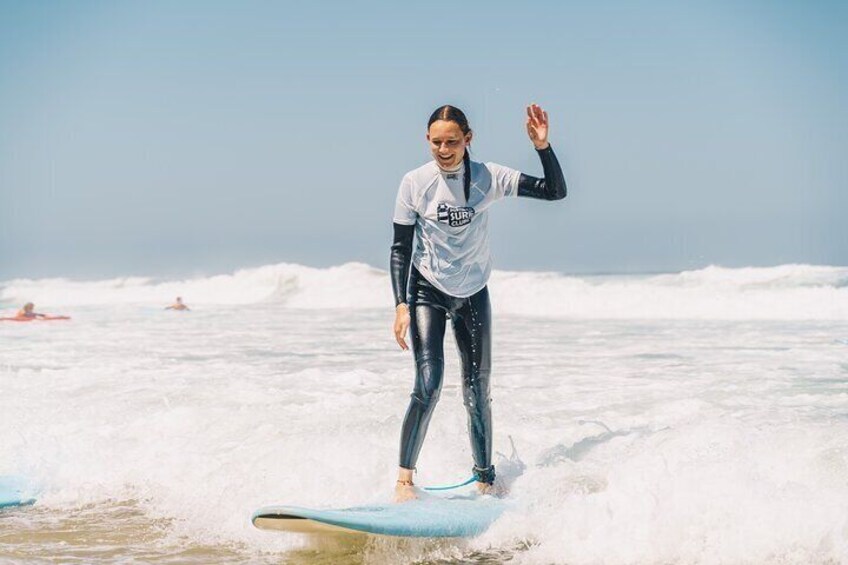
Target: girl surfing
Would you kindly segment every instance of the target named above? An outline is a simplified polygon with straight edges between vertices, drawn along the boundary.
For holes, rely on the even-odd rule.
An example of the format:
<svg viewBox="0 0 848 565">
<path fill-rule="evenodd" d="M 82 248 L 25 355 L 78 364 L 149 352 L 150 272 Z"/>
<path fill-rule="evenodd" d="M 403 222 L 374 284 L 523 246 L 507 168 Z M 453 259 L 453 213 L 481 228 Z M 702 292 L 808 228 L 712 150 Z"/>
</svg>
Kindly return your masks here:
<svg viewBox="0 0 848 565">
<path fill-rule="evenodd" d="M 537 178 L 498 164 L 473 162 L 468 154 L 473 133 L 463 112 L 454 106 L 446 105 L 436 109 L 429 118 L 426 137 L 434 160 L 404 175 L 398 192 L 393 220 L 394 238 L 391 248 L 390 269 L 396 307 L 393 331 L 397 342 L 403 351 L 409 348 L 406 339 L 409 332 L 415 363 L 415 378 L 413 390 L 401 431 L 399 471 L 394 498 L 399 502 L 417 497 L 413 481 L 413 473 L 429 422 L 441 390 L 444 368 L 443 344 L 447 318 L 451 323 L 459 352 L 464 403 L 467 413 L 473 460 L 473 472 L 480 493 L 492 493 L 496 475 L 492 462 L 492 420 L 490 406 L 491 342 L 491 314 L 487 283 L 492 269 L 488 241 L 488 208 L 501 198 L 524 197 L 553 201 L 566 198 L 566 183 L 560 166 L 548 141 L 549 123 L 547 112 L 533 103 L 527 107 L 526 131 L 542 162 L 544 178 Z"/>
</svg>

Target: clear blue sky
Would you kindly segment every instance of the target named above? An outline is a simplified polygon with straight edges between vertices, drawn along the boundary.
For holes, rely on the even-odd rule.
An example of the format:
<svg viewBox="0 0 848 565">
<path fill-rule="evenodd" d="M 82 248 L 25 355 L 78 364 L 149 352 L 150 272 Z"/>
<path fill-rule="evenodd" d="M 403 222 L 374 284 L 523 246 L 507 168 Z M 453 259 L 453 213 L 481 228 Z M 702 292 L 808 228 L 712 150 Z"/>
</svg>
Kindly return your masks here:
<svg viewBox="0 0 848 565">
<path fill-rule="evenodd" d="M 491 222 L 496 268 L 594 272 L 681 270 L 712 264 L 736 266 L 790 263 L 848 265 L 848 5 L 843 2 L 363 2 L 73 2 L 0 0 L 0 278 L 54 276 L 95 277 L 125 274 L 178 275 L 216 272 L 281 261 L 323 266 L 355 260 L 386 267 L 394 197 L 402 174 L 429 159 L 423 136 L 428 115 L 438 105 L 449 102 L 465 109 L 475 130 L 474 156 L 537 174 L 542 172 L 523 128 L 523 105 L 535 101 L 550 111 L 553 143 L 565 167 L 571 195 L 561 204 L 515 201 L 499 203 Z"/>
</svg>

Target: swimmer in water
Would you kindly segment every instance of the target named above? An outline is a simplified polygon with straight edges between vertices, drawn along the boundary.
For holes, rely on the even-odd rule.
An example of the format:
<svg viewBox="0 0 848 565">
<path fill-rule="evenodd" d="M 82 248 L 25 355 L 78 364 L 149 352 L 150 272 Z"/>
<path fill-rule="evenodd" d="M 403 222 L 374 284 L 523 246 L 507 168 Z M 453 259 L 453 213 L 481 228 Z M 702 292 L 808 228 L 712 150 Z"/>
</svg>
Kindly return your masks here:
<svg viewBox="0 0 848 565">
<path fill-rule="evenodd" d="M 6 317 L 0 318 L 0 320 L 9 321 L 25 321 L 44 320 L 48 321 L 57 320 L 68 320 L 71 318 L 67 316 L 55 316 L 34 312 L 34 305 L 32 302 L 28 302 L 12 317 Z"/>
<path fill-rule="evenodd" d="M 497 164 L 471 161 L 468 149 L 473 135 L 464 112 L 450 105 L 440 107 L 430 117 L 426 134 L 433 160 L 405 175 L 400 185 L 393 219 L 394 237 L 391 248 L 390 269 L 396 307 L 393 331 L 400 349 L 408 350 L 406 333 L 410 333 L 415 365 L 414 387 L 401 430 L 399 469 L 394 498 L 399 502 L 417 498 L 413 482 L 413 474 L 433 410 L 439 398 L 444 372 L 443 344 L 447 318 L 451 321 L 459 353 L 463 394 L 474 464 L 473 472 L 480 493 L 494 493 L 495 469 L 492 463 L 492 420 L 490 408 L 491 314 L 487 283 L 492 268 L 488 244 L 488 208 L 500 199 L 522 197 L 551 201 L 566 198 L 566 184 L 562 170 L 548 141 L 549 123 L 547 113 L 534 103 L 527 107 L 526 131 L 542 163 L 545 178 L 536 178 Z"/>
<path fill-rule="evenodd" d="M 34 309 L 34 305 L 32 302 L 28 302 L 16 313 L 15 317 L 23 319 L 43 319 L 47 317 L 47 315 L 35 312 Z"/>
<path fill-rule="evenodd" d="M 175 303 L 165 308 L 167 310 L 190 311 L 189 307 L 183 303 L 182 298 L 178 296 L 176 299 Z"/>
</svg>

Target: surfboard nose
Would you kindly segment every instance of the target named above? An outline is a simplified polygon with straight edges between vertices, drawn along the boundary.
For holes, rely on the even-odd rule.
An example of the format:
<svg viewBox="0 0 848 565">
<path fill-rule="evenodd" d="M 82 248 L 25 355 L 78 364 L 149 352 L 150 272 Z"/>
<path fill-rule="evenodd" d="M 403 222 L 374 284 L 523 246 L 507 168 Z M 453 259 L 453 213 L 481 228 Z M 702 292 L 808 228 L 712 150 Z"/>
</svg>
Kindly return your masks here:
<svg viewBox="0 0 848 565">
<path fill-rule="evenodd" d="M 252 523 L 259 529 L 312 534 L 329 532 L 355 534 L 370 534 L 405 537 L 474 537 L 484 532 L 509 506 L 504 500 L 487 497 L 470 496 L 434 497 L 398 504 L 381 504 L 338 509 L 314 509 L 289 506 L 275 506 L 263 508 L 253 514 Z"/>
<path fill-rule="evenodd" d="M 17 506 L 31 505 L 35 503 L 34 489 L 30 482 L 22 477 L 14 475 L 0 476 L 0 508 L 5 508 Z"/>
</svg>

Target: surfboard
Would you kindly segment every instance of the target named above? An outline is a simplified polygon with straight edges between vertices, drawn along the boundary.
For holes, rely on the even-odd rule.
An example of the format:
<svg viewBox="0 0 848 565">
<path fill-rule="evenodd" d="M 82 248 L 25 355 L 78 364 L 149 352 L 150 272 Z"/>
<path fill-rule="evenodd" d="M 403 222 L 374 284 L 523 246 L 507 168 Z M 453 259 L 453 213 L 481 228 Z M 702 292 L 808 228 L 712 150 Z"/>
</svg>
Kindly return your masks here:
<svg viewBox="0 0 848 565">
<path fill-rule="evenodd" d="M 20 317 L 15 316 L 13 317 L 0 317 L 0 321 L 28 322 L 39 321 L 51 321 L 66 320 L 70 320 L 71 318 L 67 316 L 46 316 L 38 318 L 32 317 L 34 318 Z"/>
<path fill-rule="evenodd" d="M 0 476 L 0 508 L 28 505 L 33 504 L 36 500 L 31 496 L 30 487 L 27 481 L 20 477 L 14 476 Z"/>
<path fill-rule="evenodd" d="M 315 509 L 293 506 L 270 506 L 259 509 L 252 516 L 252 524 L 259 529 L 311 534 L 329 533 L 370 534 L 410 537 L 474 537 L 484 532 L 506 510 L 507 504 L 504 500 L 487 496 L 434 496 L 403 503 L 394 503 L 336 509 Z"/>
</svg>

